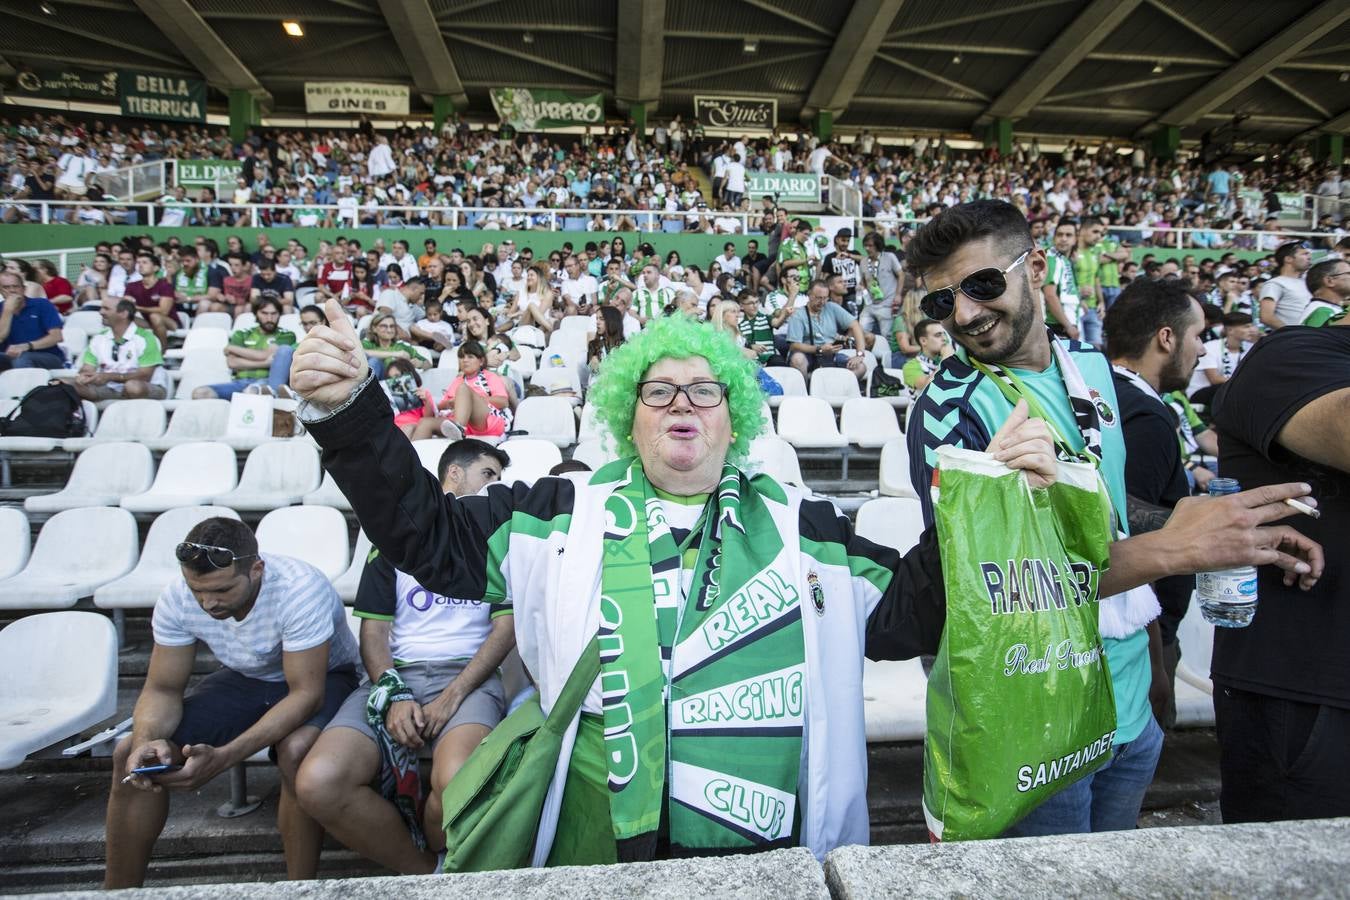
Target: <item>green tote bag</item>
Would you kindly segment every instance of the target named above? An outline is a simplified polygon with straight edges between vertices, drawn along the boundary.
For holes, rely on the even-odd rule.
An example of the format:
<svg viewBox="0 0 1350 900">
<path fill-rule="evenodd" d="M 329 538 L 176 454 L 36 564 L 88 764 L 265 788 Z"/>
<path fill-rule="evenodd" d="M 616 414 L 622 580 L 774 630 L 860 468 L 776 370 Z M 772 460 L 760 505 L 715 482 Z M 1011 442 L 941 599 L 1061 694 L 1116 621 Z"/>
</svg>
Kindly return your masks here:
<svg viewBox="0 0 1350 900">
<path fill-rule="evenodd" d="M 531 861 L 543 805 L 558 762 L 564 735 L 600 671 L 598 643 L 594 638 L 583 652 L 549 714 L 544 716 L 537 693 L 502 721 L 474 751 L 443 792 L 443 826 L 446 842 L 445 872 L 466 872 L 525 867 Z"/>
</svg>

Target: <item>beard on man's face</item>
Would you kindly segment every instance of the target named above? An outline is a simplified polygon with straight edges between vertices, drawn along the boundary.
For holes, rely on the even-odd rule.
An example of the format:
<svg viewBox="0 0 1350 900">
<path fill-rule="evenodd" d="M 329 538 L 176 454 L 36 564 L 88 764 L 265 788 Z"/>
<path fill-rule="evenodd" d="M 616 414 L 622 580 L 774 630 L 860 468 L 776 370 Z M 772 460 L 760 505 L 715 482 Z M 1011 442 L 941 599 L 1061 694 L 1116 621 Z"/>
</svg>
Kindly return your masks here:
<svg viewBox="0 0 1350 900">
<path fill-rule="evenodd" d="M 999 364 L 1017 355 L 1025 344 L 1038 319 L 1038 307 L 1025 279 L 1017 279 L 1008 285 L 1008 292 L 1019 291 L 1018 305 L 1012 310 L 983 307 L 980 314 L 963 328 L 953 321 L 946 327 L 954 340 L 967 350 L 969 355 L 983 362 Z M 992 322 L 996 322 L 990 331 L 979 335 L 972 335 L 967 332 L 978 331 Z"/>
<path fill-rule="evenodd" d="M 1176 391 L 1185 390 L 1188 386 L 1197 360 L 1188 367 L 1183 363 L 1183 346 L 1179 344 L 1175 349 L 1159 373 L 1159 393 L 1164 395 Z"/>
</svg>

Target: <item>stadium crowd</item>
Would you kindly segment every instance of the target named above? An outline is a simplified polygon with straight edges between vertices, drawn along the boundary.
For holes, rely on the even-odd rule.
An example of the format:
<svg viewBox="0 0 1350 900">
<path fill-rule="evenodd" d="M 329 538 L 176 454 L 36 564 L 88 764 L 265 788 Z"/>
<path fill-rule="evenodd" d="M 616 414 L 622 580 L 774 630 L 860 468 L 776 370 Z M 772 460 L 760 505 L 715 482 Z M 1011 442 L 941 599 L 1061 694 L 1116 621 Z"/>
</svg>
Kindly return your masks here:
<svg viewBox="0 0 1350 900">
<path fill-rule="evenodd" d="M 12 212 L 21 217 L 35 181 L 77 198 L 91 193 L 70 157 L 105 165 L 148 158 L 239 154 L 246 173 L 231 200 L 286 203 L 266 225 L 340 225 L 345 236 L 311 243 L 303 229 L 161 241 L 135 233 L 97 247 L 93 263 L 69 280 L 49 261 L 6 260 L 0 275 L 0 366 L 69 370 L 82 399 L 167 398 L 167 352 L 202 314 L 228 314 L 234 325 L 220 356 L 231 379 L 194 388 L 193 399 L 255 393 L 296 400 L 336 480 L 383 551 L 370 557 L 357 598 L 358 643 L 330 584 L 311 566 L 261 552 L 248 526 L 212 518 L 185 535 L 176 552 L 183 573 L 161 595 L 152 618 L 156 648 L 131 734 L 118 746 L 108 814 L 108 886 L 140 883 L 169 806 L 165 788 L 194 789 L 264 747 L 274 746 L 283 784 L 279 824 L 292 877 L 313 876 L 323 830 L 395 872 L 429 872 L 441 863 L 441 792 L 511 704 L 495 672 L 516 639 L 540 690 L 556 700 L 569 671 L 543 659 L 576 636 L 544 604 L 569 588 L 556 521 L 584 518 L 585 478 L 485 491 L 511 462 L 493 443 L 513 432 L 513 412 L 531 395 L 599 406 L 636 465 L 628 483 L 663 510 L 665 528 L 648 549 L 654 573 L 667 563 L 690 584 L 724 540 L 759 566 L 766 515 L 745 481 L 744 529 L 718 473 L 763 400 L 831 368 L 856 377 L 859 393 L 906 405 L 913 486 L 931 526 L 931 451 L 942 442 L 1017 456 L 1033 476 L 1053 475 L 1055 446 L 1044 426 L 1024 423 L 981 362 L 1018 368 L 1069 441 L 1103 467 L 1122 535 L 1162 527 L 1152 551 L 1103 571 L 1122 592 L 1152 582 L 1162 614 L 1107 635 L 1121 723 L 1111 766 L 1052 799 L 1012 834 L 1132 828 L 1159 756 L 1178 652 L 1176 627 L 1191 597 L 1166 579 L 1191 577 L 1209 554 L 1244 551 L 1255 520 L 1233 497 L 1198 512 L 1189 498 L 1229 465 L 1253 486 L 1307 479 L 1333 504 L 1345 482 L 1344 444 L 1318 445 L 1336 412 L 1316 409 L 1310 397 L 1347 387 L 1342 326 L 1350 299 L 1350 239 L 1331 222 L 1317 244 L 1288 236 L 1239 198 L 1242 184 L 1341 195 L 1340 179 L 1293 156 L 1238 170 L 1072 146 L 1056 159 L 1029 144 L 1004 160 L 924 140 L 899 149 L 862 134 L 851 144 L 777 140 L 712 141 L 674 123 L 647 141 L 608 132 L 566 147 L 552 140 L 482 131 L 259 135 L 237 149 L 208 131 L 75 127 L 35 118 L 10 131 Z M 1344 782 L 1326 787 L 1346 734 L 1343 656 L 1318 657 L 1307 674 L 1261 660 L 1250 639 L 1223 636 L 1215 649 L 1226 815 L 1235 821 L 1345 810 Z M 556 814 L 562 822 L 549 862 L 600 862 L 788 842 L 817 847 L 866 838 L 863 789 L 836 759 L 827 779 L 811 741 L 778 741 L 762 765 L 784 796 L 820 804 L 819 819 L 747 837 L 675 811 L 637 807 L 643 825 L 610 824 L 605 711 L 584 707 L 576 760 Z M 817 615 L 841 616 L 841 596 L 863 597 L 882 614 L 845 621 L 853 667 L 866 651 L 882 659 L 933 652 L 945 613 L 933 534 L 904 556 L 859 539 L 827 503 L 799 499 L 802 512 L 776 524 L 793 566 L 811 569 Z M 360 225 L 441 225 L 445 207 L 488 206 L 477 227 L 527 226 L 550 207 L 595 210 L 594 230 L 623 230 L 611 209 L 652 210 L 716 233 L 717 212 L 756 210 L 758 233 L 709 259 L 685 260 L 654 235 L 568 240 L 566 233 L 445 248 L 436 230 L 365 242 Z M 738 189 L 746 167 L 816 170 L 856 181 L 880 228 L 826 232 L 770 203 L 758 210 Z M 1303 537 L 1282 525 L 1285 575 L 1268 565 L 1261 578 L 1263 612 L 1282 648 L 1309 641 L 1319 624 L 1278 611 L 1303 589 L 1341 592 Z M 1257 747 L 1264 722 L 1294 720 L 1315 749 L 1313 789 L 1281 770 L 1298 752 Z M 412 454 L 411 441 L 449 437 L 435 486 L 420 483 L 395 505 L 369 485 L 403 483 Z M 225 666 L 187 693 L 194 644 L 200 638 Z M 1134 256 L 1169 227 L 1207 227 L 1183 247 Z M 1241 224 L 1267 231 L 1250 263 L 1222 235 Z M 619 585 L 597 556 L 594 581 L 654 605 L 651 585 Z M 102 324 L 74 353 L 69 316 L 96 309 Z M 656 640 L 669 661 L 685 651 L 659 605 Z M 663 481 L 687 453 L 712 483 Z M 233 215 L 184 207 L 181 225 L 235 224 Z M 415 776 L 422 749 L 432 748 L 427 801 Z M 433 366 L 457 371 L 437 393 L 422 384 Z M 596 520 L 596 548 L 631 550 Z M 827 665 L 795 646 L 804 678 Z M 546 633 L 512 633 L 518 608 Z M 1324 363 L 1295 373 L 1277 363 L 1305 355 Z M 692 167 L 707 165 L 714 187 L 705 198 Z M 665 415 L 695 422 L 670 439 Z M 703 757 L 731 771 L 740 753 Z M 138 764 L 179 767 L 161 774 L 131 772 Z M 697 442 L 710 435 L 722 442 L 720 458 Z M 381 210 L 423 204 L 425 215 Z M 934 216 L 943 227 L 906 227 Z"/>
<path fill-rule="evenodd" d="M 250 221 L 248 211 L 229 205 L 262 204 L 257 224 L 337 227 L 394 226 L 547 229 L 556 226 L 554 210 L 577 210 L 575 228 L 597 231 L 687 231 L 732 234 L 771 228 L 771 201 L 752 203 L 745 182 L 752 172 L 813 172 L 846 180 L 859 187 L 863 217 L 874 218 L 889 238 L 955 203 L 994 198 L 1011 201 L 1033 221 L 1064 215 L 1102 217 L 1137 245 L 1176 245 L 1170 229 L 1189 228 L 1182 245 L 1200 249 L 1274 250 L 1280 238 L 1234 231 L 1279 232 L 1283 213 L 1280 194 L 1317 195 L 1320 205 L 1311 230 L 1344 237 L 1350 212 L 1350 181 L 1337 166 L 1315 164 L 1305 146 L 1272 147 L 1254 163 L 1205 162 L 1200 153 L 1161 161 L 1141 146 L 1086 145 L 1072 140 L 1057 153 L 1042 152 L 1037 139 L 1017 142 L 1006 158 L 993 151 L 960 150 L 921 134 L 910 141 L 881 140 L 865 129 L 850 139 L 821 142 L 811 135 L 713 138 L 677 119 L 657 125 L 648 137 L 614 127 L 557 137 L 449 122 L 439 135 L 426 126 L 376 132 L 367 121 L 354 131 L 255 130 L 238 145 L 210 128 L 87 124 L 38 114 L 18 121 L 0 120 L 5 140 L 0 159 L 7 222 L 40 218 L 40 210 L 22 200 L 105 200 L 100 176 L 132 163 L 164 159 L 237 161 L 240 175 L 232 184 L 195 189 L 171 185 L 155 205 L 154 222 L 166 225 L 231 225 Z M 84 205 L 54 209 L 55 222 L 147 224 L 143 208 Z"/>
</svg>

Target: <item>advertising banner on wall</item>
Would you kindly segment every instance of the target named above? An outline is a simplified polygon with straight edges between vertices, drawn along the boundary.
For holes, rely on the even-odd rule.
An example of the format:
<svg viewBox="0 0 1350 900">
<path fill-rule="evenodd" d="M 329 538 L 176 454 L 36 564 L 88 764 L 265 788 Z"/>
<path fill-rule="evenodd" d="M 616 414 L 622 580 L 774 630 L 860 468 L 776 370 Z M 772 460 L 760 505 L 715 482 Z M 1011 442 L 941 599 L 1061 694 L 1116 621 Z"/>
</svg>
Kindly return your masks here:
<svg viewBox="0 0 1350 900">
<path fill-rule="evenodd" d="M 196 159 L 175 161 L 176 183 L 192 190 L 204 187 L 216 188 L 220 185 L 233 186 L 242 169 L 242 162 L 237 160 L 213 160 Z"/>
<path fill-rule="evenodd" d="M 804 202 L 819 203 L 821 199 L 821 177 L 814 173 L 774 173 L 755 171 L 747 174 L 747 193 L 752 201 L 767 195 L 776 198 L 777 202 Z"/>
<path fill-rule="evenodd" d="M 91 70 L 75 67 L 35 67 L 17 73 L 15 95 L 42 98 L 108 102 L 118 99 L 118 78 L 116 72 Z"/>
<path fill-rule="evenodd" d="M 603 94 L 576 96 L 559 90 L 520 88 L 499 88 L 490 90 L 492 103 L 503 125 L 510 125 L 518 131 L 534 131 L 557 127 L 581 125 L 601 125 L 604 121 Z"/>
<path fill-rule="evenodd" d="M 706 128 L 730 129 L 747 128 L 772 130 L 777 124 L 777 100 L 744 97 L 696 95 L 694 99 L 695 119 Z"/>
<path fill-rule="evenodd" d="M 306 109 L 307 113 L 333 113 L 405 116 L 409 114 L 410 90 L 408 86 L 381 83 L 335 82 L 305 82 Z"/>
<path fill-rule="evenodd" d="M 206 85 L 204 81 L 169 75 L 133 71 L 122 71 L 118 79 L 122 116 L 162 119 L 175 121 L 206 122 Z"/>
</svg>

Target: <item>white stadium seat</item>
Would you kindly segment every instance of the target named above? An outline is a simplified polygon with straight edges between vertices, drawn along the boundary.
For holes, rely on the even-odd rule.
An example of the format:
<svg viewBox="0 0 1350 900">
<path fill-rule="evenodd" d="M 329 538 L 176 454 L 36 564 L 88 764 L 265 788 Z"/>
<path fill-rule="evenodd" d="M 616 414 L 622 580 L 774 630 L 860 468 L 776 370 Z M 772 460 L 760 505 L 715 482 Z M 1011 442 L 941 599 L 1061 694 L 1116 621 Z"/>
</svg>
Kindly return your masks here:
<svg viewBox="0 0 1350 900">
<path fill-rule="evenodd" d="M 526 397 L 517 408 L 512 431 L 523 432 L 523 436 L 550 441 L 560 448 L 570 446 L 577 441 L 576 420 L 571 400 L 561 397 Z"/>
<path fill-rule="evenodd" d="M 435 438 L 415 441 L 412 444 L 424 468 L 434 476 L 439 477 L 438 471 L 440 457 L 452 442 L 444 438 Z"/>
<path fill-rule="evenodd" d="M 164 358 L 169 359 L 185 359 L 189 354 L 213 352 L 221 356 L 229 340 L 230 334 L 223 329 L 207 328 L 190 330 L 181 347 L 168 350 L 164 352 Z"/>
<path fill-rule="evenodd" d="M 159 401 L 150 399 L 127 399 L 110 403 L 103 413 L 96 430 L 91 437 L 68 438 L 62 441 L 62 448 L 70 452 L 78 452 L 99 443 L 107 441 L 132 442 L 158 437 L 164 433 L 167 417 L 163 404 Z"/>
<path fill-rule="evenodd" d="M 161 436 L 142 439 L 142 443 L 154 451 L 164 451 L 180 444 L 198 442 L 223 440 L 228 426 L 230 401 L 221 399 L 188 399 L 176 408 L 169 420 L 167 428 Z"/>
<path fill-rule="evenodd" d="M 446 389 L 455 378 L 459 375 L 458 368 L 441 367 L 425 370 L 421 373 L 422 385 L 438 403 Z M 448 355 L 453 357 L 453 353 Z"/>
<path fill-rule="evenodd" d="M 21 571 L 28 561 L 31 548 L 31 526 L 26 516 L 21 510 L 11 507 L 0 507 L 0 579 L 6 579 Z"/>
<path fill-rule="evenodd" d="M 222 357 L 221 368 L 208 367 L 178 372 L 176 378 L 176 387 L 171 397 L 161 403 L 167 411 L 175 411 L 184 404 L 193 402 L 193 392 L 198 387 L 232 380 L 232 375 L 224 365 Z"/>
<path fill-rule="evenodd" d="M 898 410 L 905 409 L 910 405 L 911 399 L 907 390 L 897 395 L 883 398 L 887 403 Z M 903 383 L 903 369 L 885 368 L 882 371 Z M 866 384 L 868 393 L 870 394 L 873 373 L 877 370 L 871 367 L 868 372 Z"/>
<path fill-rule="evenodd" d="M 577 441 L 582 442 L 597 440 L 605 436 L 607 432 L 597 419 L 595 405 L 587 403 L 581 407 L 580 422 L 577 435 Z"/>
<path fill-rule="evenodd" d="M 816 397 L 785 396 L 779 408 L 777 425 L 778 435 L 799 449 L 832 448 L 847 448 L 848 442 L 838 430 L 833 410 L 826 400 Z"/>
<path fill-rule="evenodd" d="M 840 408 L 848 399 L 861 397 L 860 386 L 856 376 L 846 368 L 827 368 L 817 368 L 811 375 L 809 391 L 810 396 L 827 400 L 835 408 Z"/>
<path fill-rule="evenodd" d="M 616 452 L 601 439 L 596 438 L 579 442 L 573 450 L 571 459 L 584 463 L 594 471 L 618 458 Z"/>
<path fill-rule="evenodd" d="M 868 500 L 858 510 L 855 528 L 856 534 L 876 544 L 893 548 L 904 554 L 917 544 L 924 530 L 921 502 L 915 498 L 886 497 Z"/>
<path fill-rule="evenodd" d="M 362 529 L 358 534 L 350 565 L 344 573 L 332 582 L 344 604 L 354 604 L 359 586 L 361 577 L 368 557 L 372 549 L 372 544 Z"/>
<path fill-rule="evenodd" d="M 318 489 L 305 495 L 302 500 L 303 505 L 327 506 L 347 512 L 352 510 L 350 502 L 338 487 L 330 474 L 325 472 L 321 483 Z"/>
<path fill-rule="evenodd" d="M 88 335 L 92 335 L 106 328 L 102 321 L 101 313 L 96 310 L 78 310 L 65 317 L 63 327 L 73 327 L 81 329 Z"/>
<path fill-rule="evenodd" d="M 80 366 L 80 361 L 88 343 L 88 334 L 82 327 L 67 324 L 62 327 L 62 340 L 58 346 L 64 351 L 71 367 L 77 371 Z"/>
<path fill-rule="evenodd" d="M 321 472 L 318 451 L 310 444 L 286 440 L 272 440 L 262 444 L 249 453 L 237 488 L 214 499 L 215 504 L 242 511 L 264 511 L 299 503 L 305 495 L 318 489 L 321 483 Z"/>
<path fill-rule="evenodd" d="M 762 472 L 780 482 L 804 488 L 805 484 L 796 452 L 788 442 L 779 437 L 764 435 L 752 440 L 745 468 L 751 474 Z"/>
<path fill-rule="evenodd" d="M 175 507 L 209 504 L 213 498 L 229 492 L 237 485 L 237 461 L 234 449 L 222 442 L 201 442 L 179 445 L 167 451 L 161 461 L 154 483 L 148 491 L 123 498 L 121 505 L 124 509 L 140 513 L 159 513 Z"/>
<path fill-rule="evenodd" d="M 340 577 L 349 565 L 349 549 L 346 519 L 342 513 L 329 507 L 311 506 L 295 506 L 274 510 L 263 517 L 256 530 L 260 552 L 293 557 L 305 561 L 316 567 L 331 581 Z"/>
<path fill-rule="evenodd" d="M 562 332 L 575 332 L 587 336 L 596 329 L 594 316 L 576 315 L 564 317 L 560 320 L 558 330 Z"/>
<path fill-rule="evenodd" d="M 155 470 L 152 454 L 148 448 L 139 443 L 106 441 L 94 445 L 79 455 L 64 488 L 56 493 L 28 497 L 24 504 L 28 512 L 53 513 L 68 509 L 98 506 L 117 506 L 123 497 L 147 491 L 153 482 Z"/>
<path fill-rule="evenodd" d="M 916 497 L 910 474 L 910 461 L 906 437 L 902 435 L 886 441 L 881 450 L 879 469 L 879 492 L 882 496 L 905 497 Z"/>
<path fill-rule="evenodd" d="M 118 652 L 115 630 L 106 616 L 90 612 L 66 611 L 24 617 L 0 631 L 0 769 L 13 769 L 32 753 L 79 735 L 113 716 L 117 710 Z"/>
<path fill-rule="evenodd" d="M 498 445 L 498 449 L 507 454 L 510 459 L 510 464 L 502 474 L 503 483 L 510 484 L 515 481 L 524 481 L 530 483 L 547 476 L 550 469 L 562 461 L 561 453 L 556 444 L 547 440 L 531 437 L 509 439 Z"/>
<path fill-rule="evenodd" d="M 136 564 L 138 552 L 138 533 L 134 517 L 125 510 L 112 507 L 94 507 L 66 510 L 55 514 L 44 524 L 27 565 L 16 575 L 0 583 L 0 609 L 56 609 L 73 607 L 80 598 L 91 596 L 97 588 L 128 573 Z"/>
<path fill-rule="evenodd" d="M 548 337 L 539 327 L 531 325 L 519 326 L 508 333 L 514 343 L 520 346 L 522 354 L 528 351 L 537 357 L 538 352 L 547 346 Z"/>
<path fill-rule="evenodd" d="M 182 574 L 174 552 L 177 544 L 183 541 L 190 530 L 203 520 L 216 517 L 239 519 L 238 514 L 229 508 L 202 505 L 176 508 L 168 511 L 157 517 L 150 526 L 139 561 L 131 572 L 96 589 L 93 595 L 94 605 L 106 609 L 153 608 L 163 588 Z"/>
<path fill-rule="evenodd" d="M 192 321 L 192 330 L 213 329 L 223 330 L 228 334 L 231 329 L 232 317 L 229 313 L 221 312 L 211 312 L 207 313 L 198 313 Z"/>
<path fill-rule="evenodd" d="M 863 448 L 874 449 L 883 447 L 887 441 L 900 437 L 901 430 L 893 407 L 883 399 L 856 397 L 845 401 L 841 415 L 841 431 L 848 441 Z"/>
<path fill-rule="evenodd" d="M 808 396 L 806 382 L 801 373 L 796 368 L 789 366 L 766 366 L 762 370 L 777 382 L 783 388 L 783 394 L 779 396 L 771 396 L 767 398 L 768 403 L 774 407 L 780 405 L 785 396 Z"/>
<path fill-rule="evenodd" d="M 47 383 L 52 378 L 52 374 L 46 370 L 34 368 L 22 368 L 0 372 L 0 398 L 7 398 L 20 399 L 33 389 Z"/>
<path fill-rule="evenodd" d="M 866 738 L 868 742 L 917 741 L 925 738 L 927 680 L 919 658 L 899 661 L 880 661 L 864 660 L 863 679 L 863 691 Z"/>
<path fill-rule="evenodd" d="M 257 325 L 257 321 L 255 313 L 248 311 L 240 314 L 232 321 L 230 332 L 237 332 L 251 329 Z"/>
<path fill-rule="evenodd" d="M 1205 621 L 1194 592 L 1186 613 L 1178 627 L 1177 636 L 1181 651 L 1181 660 L 1176 669 L 1175 694 L 1177 725 L 1187 727 L 1212 727 L 1214 723 L 1213 686 L 1210 674 L 1215 627 Z"/>
</svg>

